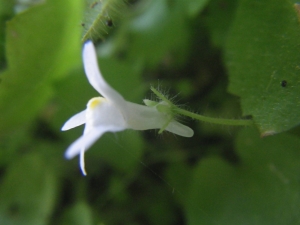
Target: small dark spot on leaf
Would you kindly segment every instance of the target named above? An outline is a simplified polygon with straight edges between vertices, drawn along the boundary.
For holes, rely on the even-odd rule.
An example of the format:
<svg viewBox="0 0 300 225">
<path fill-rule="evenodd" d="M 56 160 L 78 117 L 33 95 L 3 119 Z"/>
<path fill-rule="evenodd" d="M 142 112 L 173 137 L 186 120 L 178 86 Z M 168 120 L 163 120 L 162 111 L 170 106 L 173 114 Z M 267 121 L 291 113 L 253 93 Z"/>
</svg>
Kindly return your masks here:
<svg viewBox="0 0 300 225">
<path fill-rule="evenodd" d="M 282 87 L 286 87 L 287 86 L 287 82 L 288 81 L 285 80 L 281 81 L 281 85 Z"/>
<path fill-rule="evenodd" d="M 108 27 L 112 27 L 113 26 L 113 22 L 112 19 L 108 19 L 107 21 L 106 19 L 106 24 Z"/>
<path fill-rule="evenodd" d="M 82 25 L 84 28 L 85 24 L 86 23 L 81 23 L 81 27 Z"/>
</svg>

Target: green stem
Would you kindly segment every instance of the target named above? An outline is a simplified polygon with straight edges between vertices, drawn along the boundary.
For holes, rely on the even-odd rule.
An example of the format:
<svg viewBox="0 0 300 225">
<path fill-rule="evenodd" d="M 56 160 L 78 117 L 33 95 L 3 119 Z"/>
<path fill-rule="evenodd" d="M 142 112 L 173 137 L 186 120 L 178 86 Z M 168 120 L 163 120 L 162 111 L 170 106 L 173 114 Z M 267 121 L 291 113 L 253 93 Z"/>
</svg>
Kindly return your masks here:
<svg viewBox="0 0 300 225">
<path fill-rule="evenodd" d="M 238 126 L 251 126 L 253 125 L 253 121 L 251 120 L 245 120 L 225 119 L 208 117 L 194 113 L 191 112 L 183 109 L 177 108 L 177 107 L 173 105 L 173 103 L 162 94 L 153 87 L 151 87 L 152 92 L 158 96 L 161 100 L 165 102 L 170 106 L 173 113 L 175 113 L 190 117 L 201 121 L 206 122 L 217 124 L 225 125 Z M 168 126 L 169 121 L 167 121 L 167 122 L 159 132 L 162 132 L 165 128 L 167 124 Z"/>
<path fill-rule="evenodd" d="M 216 118 L 208 117 L 194 113 L 175 107 L 173 110 L 173 112 L 186 116 L 199 120 L 205 122 L 213 123 L 218 124 L 224 125 L 239 126 L 251 126 L 253 125 L 253 121 L 251 120 L 244 120 L 226 119 Z"/>
</svg>

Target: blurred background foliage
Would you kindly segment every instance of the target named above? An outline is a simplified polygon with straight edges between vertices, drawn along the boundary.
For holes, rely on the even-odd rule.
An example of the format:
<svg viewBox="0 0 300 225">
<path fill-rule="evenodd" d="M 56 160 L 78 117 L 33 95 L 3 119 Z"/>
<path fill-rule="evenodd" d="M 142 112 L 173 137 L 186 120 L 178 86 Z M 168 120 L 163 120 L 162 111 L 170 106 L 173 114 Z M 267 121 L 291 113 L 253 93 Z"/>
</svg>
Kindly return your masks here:
<svg viewBox="0 0 300 225">
<path fill-rule="evenodd" d="M 14 0 L 0 0 L 0 225 L 33 225 L 54 224 L 71 225 L 141 224 L 146 225 L 251 224 L 298 224 L 300 219 L 300 141 L 299 137 L 300 107 L 300 46 L 299 5 L 293 0 L 104 0 Z M 152 84 L 172 96 L 176 96 L 176 102 L 183 107 L 208 116 L 226 118 L 252 118 L 255 123 L 255 128 L 231 127 L 206 124 L 186 118 L 181 118 L 184 123 L 194 129 L 195 135 L 191 138 L 178 137 L 166 132 L 160 135 L 154 130 L 140 132 L 129 130 L 122 132 L 105 134 L 86 154 L 88 176 L 82 176 L 78 167 L 78 158 L 68 161 L 63 158 L 64 149 L 83 133 L 81 127 L 64 133 L 60 131 L 63 124 L 70 116 L 84 109 L 89 99 L 98 95 L 88 83 L 82 67 L 81 56 L 82 43 L 91 38 L 97 46 L 100 66 L 105 79 L 129 101 L 142 104 L 143 98 L 155 99 L 148 89 Z"/>
</svg>

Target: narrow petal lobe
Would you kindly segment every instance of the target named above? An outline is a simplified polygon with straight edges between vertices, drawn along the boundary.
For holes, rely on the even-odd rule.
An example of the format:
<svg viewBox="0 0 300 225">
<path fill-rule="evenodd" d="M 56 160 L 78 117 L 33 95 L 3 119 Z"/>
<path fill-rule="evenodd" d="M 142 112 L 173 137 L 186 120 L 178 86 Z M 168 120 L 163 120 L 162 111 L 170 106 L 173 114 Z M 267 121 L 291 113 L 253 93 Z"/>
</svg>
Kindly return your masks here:
<svg viewBox="0 0 300 225">
<path fill-rule="evenodd" d="M 79 138 L 69 146 L 65 153 L 65 157 L 68 159 L 70 159 L 74 157 L 79 154 L 82 149 L 84 149 L 84 151 L 88 150 L 89 147 L 96 142 L 97 139 L 101 137 L 105 132 L 115 132 L 120 131 L 125 129 L 119 127 L 113 126 L 98 126 L 100 127 L 95 127 L 85 134 Z"/>
<path fill-rule="evenodd" d="M 83 111 L 78 113 L 73 116 L 65 123 L 61 129 L 63 131 L 65 131 L 81 125 L 85 123 L 86 123 L 86 110 Z"/>
<path fill-rule="evenodd" d="M 122 96 L 107 83 L 103 77 L 98 66 L 96 51 L 92 41 L 88 41 L 84 44 L 83 53 L 83 60 L 85 72 L 90 84 L 104 97 L 112 102 L 113 102 L 121 107 L 123 107 L 125 103 L 125 101 Z"/>
</svg>

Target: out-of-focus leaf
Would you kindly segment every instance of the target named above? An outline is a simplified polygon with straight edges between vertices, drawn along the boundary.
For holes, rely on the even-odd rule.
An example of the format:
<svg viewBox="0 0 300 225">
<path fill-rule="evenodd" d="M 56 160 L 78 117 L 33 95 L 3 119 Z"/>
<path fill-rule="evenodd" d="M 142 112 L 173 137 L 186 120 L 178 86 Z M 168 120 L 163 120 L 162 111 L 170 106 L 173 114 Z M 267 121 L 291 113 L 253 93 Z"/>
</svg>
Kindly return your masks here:
<svg viewBox="0 0 300 225">
<path fill-rule="evenodd" d="M 299 188 L 300 188 L 299 176 L 300 166 L 299 138 L 285 134 L 270 137 L 261 139 L 256 131 L 249 129 L 244 129 L 239 134 L 237 138 L 236 145 L 238 153 L 241 158 L 239 164 L 234 166 L 218 158 L 211 158 L 201 161 L 199 165 L 195 168 L 193 181 L 190 188 L 186 211 L 189 225 L 208 224 L 218 224 L 222 225 L 237 224 L 259 225 L 290 224 L 296 224 L 300 218 L 298 211 L 300 204 Z"/>
<path fill-rule="evenodd" d="M 185 2 L 187 9 L 188 16 L 193 17 L 197 16 L 197 14 L 203 10 L 206 5 L 210 0 L 188 0 L 190 1 L 183 0 L 183 2 Z"/>
<path fill-rule="evenodd" d="M 129 61 L 121 60 L 117 60 L 113 58 L 103 57 L 100 56 L 99 64 L 101 68 L 101 71 L 107 82 L 113 86 L 117 91 L 121 93 L 124 98 L 129 101 L 132 101 L 138 104 L 143 104 L 143 99 L 145 91 L 150 88 L 150 84 L 146 85 L 143 81 L 141 76 L 143 71 L 143 66 L 139 63 L 133 63 Z"/>
<path fill-rule="evenodd" d="M 81 1 L 76 1 L 68 0 L 64 1 L 54 0 L 50 0 L 45 4 L 34 7 L 18 15 L 8 23 L 6 31 L 6 49 L 8 65 L 7 71 L 3 73 L 1 77 L 2 81 L 0 87 L 0 115 L 1 119 L 0 130 L 1 134 L 6 133 L 31 121 L 44 104 L 52 95 L 51 83 L 56 79 L 63 77 L 75 64 L 79 62 L 80 53 L 80 36 L 79 21 L 82 6 Z"/>
<path fill-rule="evenodd" d="M 107 53 L 112 55 L 116 55 L 122 58 L 126 58 L 130 60 L 134 63 L 142 63 L 143 66 L 148 66 L 152 67 L 165 60 L 164 64 L 171 62 L 174 64 L 179 64 L 185 61 L 189 48 L 189 42 L 188 38 L 190 35 L 188 28 L 188 21 L 186 21 L 186 14 L 184 9 L 185 5 L 182 1 L 175 1 L 170 3 L 166 0 L 155 0 L 151 1 L 147 1 L 142 7 L 138 7 L 138 9 L 134 16 L 125 20 L 120 27 L 113 38 L 104 43 L 109 50 Z"/>
<path fill-rule="evenodd" d="M 82 202 L 78 202 L 70 208 L 65 212 L 62 219 L 60 223 L 62 225 L 93 225 L 93 218 L 91 209 L 86 203 Z"/>
<path fill-rule="evenodd" d="M 209 34 L 211 38 L 211 41 L 214 45 L 218 47 L 222 47 L 225 43 L 228 31 L 230 27 L 232 21 L 234 17 L 234 14 L 238 0 L 211 0 L 207 7 L 206 14 L 204 18 L 205 21 L 209 30 Z"/>
<path fill-rule="evenodd" d="M 285 131 L 299 124 L 300 120 L 300 103 L 299 99 L 300 93 L 300 81 L 299 77 L 300 71 L 300 28 L 296 11 L 292 3 L 288 1 L 275 0 L 258 1 L 260 0 L 241 0 L 234 23 L 228 39 L 226 53 L 226 61 L 229 71 L 229 78 L 230 80 L 229 91 L 241 97 L 241 102 L 244 115 L 252 115 L 262 135 L 266 135 Z"/>
<path fill-rule="evenodd" d="M 15 134 L 13 135 L 9 135 L 1 137 L 0 138 L 0 166 L 5 166 L 7 165 L 14 160 L 15 157 L 17 157 L 19 148 L 20 150 L 20 145 L 24 145 L 26 146 L 30 141 L 29 135 L 27 129 L 19 129 L 13 133 Z"/>
<path fill-rule="evenodd" d="M 81 24 L 84 29 L 82 41 L 84 42 L 90 39 L 96 41 L 100 39 L 104 39 L 104 37 L 108 34 L 110 29 L 119 21 L 126 11 L 127 7 L 125 0 L 104 0 L 100 1 L 92 0 L 86 0 L 85 15 L 82 23 Z"/>
<path fill-rule="evenodd" d="M 0 188 L 0 224 L 11 225 L 40 225 L 47 224 L 48 220 L 53 208 L 55 200 L 57 183 L 55 177 L 50 168 L 48 168 L 44 160 L 42 160 L 40 156 L 36 154 L 30 154 L 22 157 L 16 160 L 8 169 L 3 179 L 3 182 Z"/>
<path fill-rule="evenodd" d="M 118 171 L 122 171 L 124 173 L 132 173 L 134 169 L 136 169 L 139 164 L 140 166 L 140 159 L 142 155 L 143 151 L 143 147 L 144 143 L 140 134 L 138 132 L 140 131 L 133 131 L 129 130 L 127 131 L 119 132 L 114 134 L 108 133 L 106 134 L 93 146 L 91 148 L 86 154 L 87 169 L 92 172 L 97 173 L 98 168 L 102 166 L 103 162 L 107 163 L 113 168 Z"/>
<path fill-rule="evenodd" d="M 8 0 L 1 0 L 0 9 L 0 70 L 4 69 L 2 68 L 5 64 L 5 54 L 4 50 L 5 32 L 5 24 L 7 20 L 13 16 L 13 11 L 14 1 Z"/>
<path fill-rule="evenodd" d="M 36 5 L 41 4 L 46 2 L 46 0 L 16 0 L 11 2 L 14 2 L 14 9 L 15 13 L 20 13 L 30 8 L 35 6 Z"/>
</svg>

